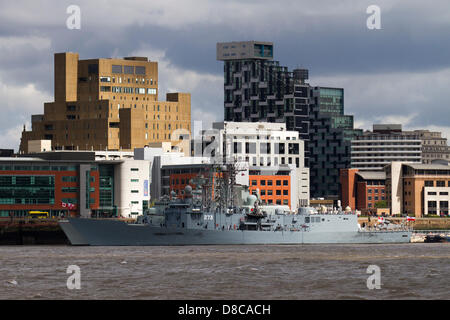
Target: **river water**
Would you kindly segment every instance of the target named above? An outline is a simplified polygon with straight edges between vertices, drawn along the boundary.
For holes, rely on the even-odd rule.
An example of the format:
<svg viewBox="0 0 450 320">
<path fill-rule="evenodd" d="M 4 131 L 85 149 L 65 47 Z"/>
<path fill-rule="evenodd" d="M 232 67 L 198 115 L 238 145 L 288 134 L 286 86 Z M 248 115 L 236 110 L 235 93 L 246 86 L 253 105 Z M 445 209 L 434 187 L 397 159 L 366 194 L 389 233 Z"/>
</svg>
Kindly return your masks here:
<svg viewBox="0 0 450 320">
<path fill-rule="evenodd" d="M 27 246 L 0 246 L 0 299 L 249 299 L 254 300 L 277 299 L 450 299 L 450 243 L 413 243 L 409 244 L 370 245 L 306 245 L 230 246 L 116 247 Z M 80 267 L 80 289 L 68 289 L 67 280 L 72 274 L 66 273 L 69 264 Z M 368 289 L 367 283 L 372 274 L 367 272 L 368 265 L 377 265 L 380 271 L 380 289 Z"/>
</svg>

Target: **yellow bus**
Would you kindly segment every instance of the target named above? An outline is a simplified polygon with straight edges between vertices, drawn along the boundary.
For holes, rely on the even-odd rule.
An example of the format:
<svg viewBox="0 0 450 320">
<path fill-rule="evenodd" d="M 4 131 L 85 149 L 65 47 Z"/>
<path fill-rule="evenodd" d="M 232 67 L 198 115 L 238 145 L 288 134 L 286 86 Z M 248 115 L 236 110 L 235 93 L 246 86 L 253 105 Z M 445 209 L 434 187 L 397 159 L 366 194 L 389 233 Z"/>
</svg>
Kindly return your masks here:
<svg viewBox="0 0 450 320">
<path fill-rule="evenodd" d="M 40 211 L 30 211 L 29 214 L 30 217 L 35 218 L 41 219 L 45 219 L 49 218 L 49 214 L 48 212 Z"/>
</svg>

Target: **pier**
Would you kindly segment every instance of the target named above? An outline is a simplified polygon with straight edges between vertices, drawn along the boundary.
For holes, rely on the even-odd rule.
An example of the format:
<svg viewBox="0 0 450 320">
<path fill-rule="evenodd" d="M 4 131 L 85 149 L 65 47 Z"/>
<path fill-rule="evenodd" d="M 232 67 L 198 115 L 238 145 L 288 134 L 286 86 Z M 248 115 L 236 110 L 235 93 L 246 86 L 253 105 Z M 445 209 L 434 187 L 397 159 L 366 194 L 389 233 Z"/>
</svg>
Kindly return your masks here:
<svg viewBox="0 0 450 320">
<path fill-rule="evenodd" d="M 32 245 L 36 244 L 40 245 L 69 244 L 68 240 L 58 223 L 58 219 L 54 218 L 42 219 L 35 219 L 26 217 L 28 218 L 0 218 L 0 245 Z"/>
</svg>

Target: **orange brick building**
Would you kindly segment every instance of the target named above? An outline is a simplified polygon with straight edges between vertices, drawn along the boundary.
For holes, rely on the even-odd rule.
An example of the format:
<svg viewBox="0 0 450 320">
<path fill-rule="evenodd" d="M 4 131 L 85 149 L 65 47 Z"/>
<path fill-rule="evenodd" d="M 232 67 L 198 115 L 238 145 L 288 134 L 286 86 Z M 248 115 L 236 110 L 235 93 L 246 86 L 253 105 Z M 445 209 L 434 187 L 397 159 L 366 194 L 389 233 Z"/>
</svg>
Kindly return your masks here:
<svg viewBox="0 0 450 320">
<path fill-rule="evenodd" d="M 245 181 L 244 185 L 249 185 L 249 193 L 256 194 L 258 189 L 262 201 L 268 204 L 288 205 L 292 209 L 292 197 L 297 196 L 293 190 L 293 177 L 291 176 L 292 170 L 287 168 L 279 170 L 275 174 L 270 174 L 266 171 L 257 170 L 253 167 L 248 173 L 240 173 L 243 177 Z M 176 165 L 166 166 L 162 168 L 162 173 L 163 179 L 162 184 L 163 194 L 169 195 L 172 190 L 181 198 L 184 198 L 184 189 L 188 184 L 194 188 L 197 186 L 189 181 L 200 176 L 208 177 L 208 167 L 211 165 L 203 164 L 193 164 L 189 165 Z"/>
<path fill-rule="evenodd" d="M 357 169 L 343 169 L 340 171 L 341 195 L 342 206 L 345 207 L 350 206 L 350 208 L 360 210 L 371 210 L 375 208 L 377 203 L 381 201 L 386 201 L 386 191 L 385 187 L 386 175 L 383 171 L 360 171 Z"/>
<path fill-rule="evenodd" d="M 255 194 L 258 188 L 262 200 L 269 204 L 287 205 L 291 206 L 290 196 L 291 191 L 290 176 L 288 175 L 249 175 L 249 183 L 250 181 L 249 191 L 254 194 Z"/>
</svg>

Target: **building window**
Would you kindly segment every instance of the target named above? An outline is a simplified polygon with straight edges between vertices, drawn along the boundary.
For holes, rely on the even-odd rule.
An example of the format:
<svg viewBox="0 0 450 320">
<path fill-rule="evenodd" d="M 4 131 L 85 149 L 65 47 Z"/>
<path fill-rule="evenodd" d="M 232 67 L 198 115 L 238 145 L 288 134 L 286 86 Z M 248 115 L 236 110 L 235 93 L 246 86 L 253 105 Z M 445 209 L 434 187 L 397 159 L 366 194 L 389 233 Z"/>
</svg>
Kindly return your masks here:
<svg viewBox="0 0 450 320">
<path fill-rule="evenodd" d="M 445 187 L 445 181 L 436 181 L 436 186 L 439 187 Z"/>
<path fill-rule="evenodd" d="M 260 153 L 266 154 L 270 154 L 271 152 L 270 143 L 261 143 L 260 146 Z"/>
<path fill-rule="evenodd" d="M 275 154 L 285 154 L 285 144 L 283 143 L 275 143 Z"/>
<path fill-rule="evenodd" d="M 249 154 L 256 154 L 256 143 L 254 143 L 246 142 L 246 146 L 245 144 L 246 149 L 246 153 Z"/>
<path fill-rule="evenodd" d="M 428 201 L 428 214 L 436 214 L 437 212 L 437 201 Z"/>
<path fill-rule="evenodd" d="M 235 154 L 238 153 L 242 153 L 242 143 L 240 142 L 234 142 L 233 146 L 233 150 Z"/>
<path fill-rule="evenodd" d="M 433 187 L 434 185 L 434 181 L 426 180 L 425 182 L 425 186 L 428 187 Z"/>
<path fill-rule="evenodd" d="M 78 178 L 75 176 L 63 176 L 62 178 L 62 182 L 78 182 Z"/>
</svg>

